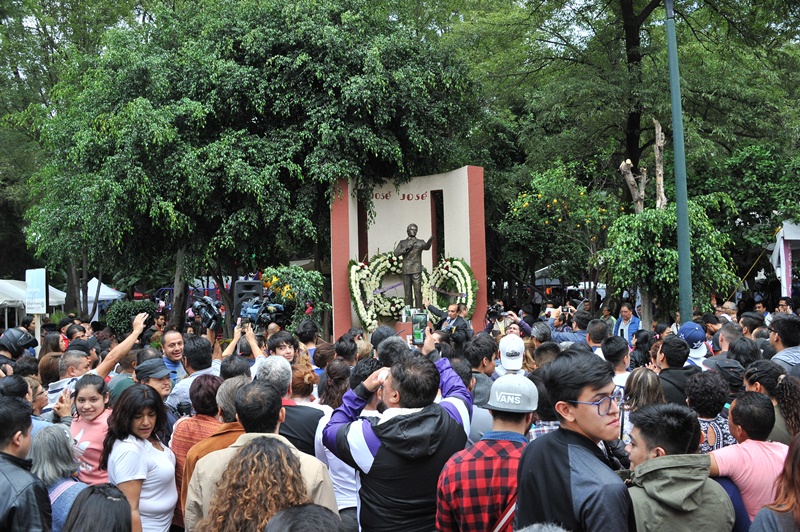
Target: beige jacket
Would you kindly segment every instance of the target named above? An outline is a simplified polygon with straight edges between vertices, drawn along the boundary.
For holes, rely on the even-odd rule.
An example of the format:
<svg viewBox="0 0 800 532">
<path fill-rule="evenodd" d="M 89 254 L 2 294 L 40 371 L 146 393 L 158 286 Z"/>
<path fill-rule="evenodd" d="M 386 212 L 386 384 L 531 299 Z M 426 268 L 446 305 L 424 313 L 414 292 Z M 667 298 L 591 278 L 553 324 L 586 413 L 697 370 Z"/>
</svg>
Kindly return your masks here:
<svg viewBox="0 0 800 532">
<path fill-rule="evenodd" d="M 238 451 L 253 439 L 264 436 L 278 439 L 290 447 L 300 462 L 302 476 L 305 482 L 309 497 L 312 502 L 328 508 L 338 515 L 338 509 L 332 484 L 327 467 L 319 460 L 298 450 L 285 438 L 279 434 L 247 433 L 239 437 L 235 443 L 228 448 L 213 452 L 198 461 L 189 483 L 184 516 L 187 532 L 194 530 L 198 522 L 204 518 L 208 511 L 218 483 L 225 472 L 230 461 Z"/>
</svg>

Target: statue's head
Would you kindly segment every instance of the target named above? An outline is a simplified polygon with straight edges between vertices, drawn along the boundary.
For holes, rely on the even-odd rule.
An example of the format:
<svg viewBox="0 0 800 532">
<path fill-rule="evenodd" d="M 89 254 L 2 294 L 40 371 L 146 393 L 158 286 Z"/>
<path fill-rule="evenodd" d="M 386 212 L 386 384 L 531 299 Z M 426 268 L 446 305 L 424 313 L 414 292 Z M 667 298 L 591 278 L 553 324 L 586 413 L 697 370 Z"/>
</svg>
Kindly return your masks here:
<svg viewBox="0 0 800 532">
<path fill-rule="evenodd" d="M 407 228 L 407 233 L 409 237 L 415 237 L 418 231 L 418 228 L 416 224 L 409 224 Z"/>
</svg>

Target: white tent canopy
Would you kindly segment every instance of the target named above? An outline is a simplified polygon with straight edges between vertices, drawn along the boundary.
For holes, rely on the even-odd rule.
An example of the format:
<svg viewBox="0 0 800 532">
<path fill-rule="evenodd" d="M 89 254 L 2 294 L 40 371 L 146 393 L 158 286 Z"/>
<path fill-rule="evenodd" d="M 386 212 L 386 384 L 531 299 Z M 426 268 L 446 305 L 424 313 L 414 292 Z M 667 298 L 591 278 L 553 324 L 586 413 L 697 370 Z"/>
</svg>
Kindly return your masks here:
<svg viewBox="0 0 800 532">
<path fill-rule="evenodd" d="M 10 280 L 0 280 L 0 307 L 13 307 L 24 308 L 25 304 L 25 296 L 28 284 L 24 281 Z M 53 307 L 65 305 L 65 293 L 49 285 L 49 306 Z"/>
<path fill-rule="evenodd" d="M 101 282 L 95 277 L 90 280 L 87 284 L 87 292 L 88 308 L 91 309 L 94 305 L 96 294 L 98 302 L 105 301 L 111 301 L 121 299 L 127 296 L 125 293 L 116 290 L 108 286 Z M 99 319 L 99 315 L 101 308 L 99 304 L 94 315 L 91 319 L 95 320 Z M 100 288 L 99 295 L 98 293 L 98 283 L 100 283 Z M 82 301 L 82 293 L 79 293 L 79 297 Z"/>
<path fill-rule="evenodd" d="M 120 299 L 126 297 L 125 293 L 116 290 L 100 282 L 100 289 L 99 294 L 97 294 L 98 283 L 98 279 L 95 277 L 88 282 L 88 297 L 87 297 L 90 308 L 95 300 L 95 295 L 98 295 L 97 299 L 99 301 L 107 301 Z"/>
</svg>

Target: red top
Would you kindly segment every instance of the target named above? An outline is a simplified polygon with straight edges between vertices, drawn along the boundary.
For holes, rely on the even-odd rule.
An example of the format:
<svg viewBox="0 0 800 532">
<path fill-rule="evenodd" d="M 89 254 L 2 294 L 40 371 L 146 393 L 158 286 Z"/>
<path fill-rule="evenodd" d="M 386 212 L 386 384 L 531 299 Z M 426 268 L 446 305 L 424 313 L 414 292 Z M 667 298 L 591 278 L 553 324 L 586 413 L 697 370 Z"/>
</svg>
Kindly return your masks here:
<svg viewBox="0 0 800 532">
<path fill-rule="evenodd" d="M 488 439 L 479 441 L 472 446 L 454 455 L 446 464 L 439 478 L 437 493 L 437 509 L 436 516 L 437 530 L 485 531 L 494 529 L 510 505 L 517 492 L 517 475 L 519 460 L 526 444 L 518 441 Z M 510 532 L 513 528 L 513 514 L 502 530 Z"/>
<path fill-rule="evenodd" d="M 171 447 L 176 458 L 176 483 L 178 491 L 181 491 L 182 484 L 187 454 L 193 446 L 215 433 L 222 423 L 215 418 L 210 416 L 199 414 L 193 417 L 186 417 L 178 419 L 174 426 L 171 443 Z M 173 525 L 184 527 L 182 506 L 178 505 L 173 517 Z"/>
</svg>

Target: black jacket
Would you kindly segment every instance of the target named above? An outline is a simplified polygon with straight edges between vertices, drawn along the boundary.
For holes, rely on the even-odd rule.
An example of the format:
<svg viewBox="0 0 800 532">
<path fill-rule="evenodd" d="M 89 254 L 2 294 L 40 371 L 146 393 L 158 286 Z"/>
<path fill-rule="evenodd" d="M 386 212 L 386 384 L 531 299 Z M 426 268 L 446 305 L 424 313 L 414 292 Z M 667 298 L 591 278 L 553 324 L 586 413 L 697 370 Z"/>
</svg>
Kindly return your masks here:
<svg viewBox="0 0 800 532">
<path fill-rule="evenodd" d="M 564 528 L 575 532 L 612 531 L 624 532 L 635 529 L 630 497 L 624 484 L 612 470 L 608 459 L 595 443 L 576 432 L 562 428 L 537 438 L 528 445 L 521 456 L 518 472 L 517 508 L 514 526 L 515 530 L 539 523 L 557 523 Z"/>
<path fill-rule="evenodd" d="M 418 409 L 388 409 L 381 420 L 376 418 L 360 419 L 359 414 L 372 395 L 363 384 L 345 393 L 342 406 L 336 409 L 323 432 L 323 444 L 346 463 L 359 472 L 360 525 L 363 532 L 429 532 L 435 530 L 436 494 L 438 478 L 445 464 L 453 454 L 464 449 L 472 406 L 472 398 L 461 380 L 451 367 L 448 359 L 442 359 L 435 363 L 440 373 L 441 402 Z"/>
<path fill-rule="evenodd" d="M 52 526 L 51 507 L 47 490 L 43 482 L 29 472 L 31 465 L 30 460 L 24 460 L 8 454 L 0 452 L 0 530 L 10 532 L 27 532 L 50 531 Z"/>
<path fill-rule="evenodd" d="M 688 380 L 691 376 L 701 372 L 701 367 L 690 365 L 678 368 L 663 368 L 659 374 L 659 377 L 665 397 L 668 402 L 686 406 L 686 402 L 685 387 Z"/>
</svg>

